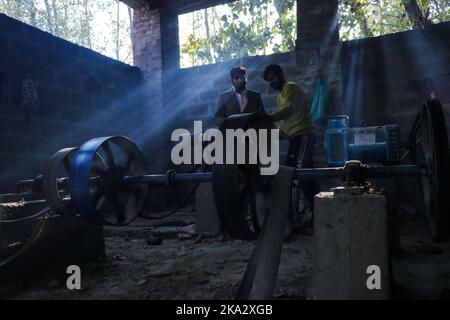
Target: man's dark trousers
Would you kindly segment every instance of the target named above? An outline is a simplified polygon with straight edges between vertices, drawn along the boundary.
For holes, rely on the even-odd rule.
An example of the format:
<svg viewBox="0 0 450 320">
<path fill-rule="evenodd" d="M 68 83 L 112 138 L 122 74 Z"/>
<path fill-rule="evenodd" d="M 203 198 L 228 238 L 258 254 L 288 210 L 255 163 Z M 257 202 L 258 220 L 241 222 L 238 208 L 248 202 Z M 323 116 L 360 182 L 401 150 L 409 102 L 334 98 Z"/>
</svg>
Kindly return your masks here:
<svg viewBox="0 0 450 320">
<path fill-rule="evenodd" d="M 310 134 L 299 135 L 294 137 L 289 140 L 289 147 L 287 157 L 285 163 L 286 166 L 295 167 L 296 169 L 313 168 L 313 157 L 316 137 L 314 133 L 308 133 Z M 290 223 L 297 223 L 301 221 L 301 209 L 299 208 L 300 192 L 303 192 L 307 207 L 312 211 L 314 210 L 314 196 L 320 191 L 316 181 L 314 178 L 301 178 L 298 173 L 294 173 L 292 185 L 292 190 L 290 208 Z M 302 208 L 305 209 L 305 203 Z"/>
</svg>

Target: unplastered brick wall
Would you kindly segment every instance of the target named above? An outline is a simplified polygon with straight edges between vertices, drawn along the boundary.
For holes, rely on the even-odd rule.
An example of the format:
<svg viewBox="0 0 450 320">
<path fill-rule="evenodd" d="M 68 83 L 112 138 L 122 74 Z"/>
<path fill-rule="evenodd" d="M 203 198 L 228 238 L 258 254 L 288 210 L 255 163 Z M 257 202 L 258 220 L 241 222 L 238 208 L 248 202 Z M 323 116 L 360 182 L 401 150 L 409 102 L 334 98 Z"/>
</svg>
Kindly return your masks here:
<svg viewBox="0 0 450 320">
<path fill-rule="evenodd" d="M 369 125 L 399 124 L 402 139 L 406 139 L 418 112 L 428 95 L 425 84 L 427 79 L 432 80 L 441 75 L 450 74 L 450 22 L 445 22 L 420 29 L 377 37 L 345 42 L 342 45 L 343 103 L 343 112 L 350 115 L 352 126 L 359 126 L 362 121 Z M 447 123 L 450 123 L 450 110 L 446 110 Z"/>
<path fill-rule="evenodd" d="M 40 174 L 45 160 L 58 150 L 64 147 L 79 146 L 89 139 L 99 136 L 122 134 L 128 136 L 144 146 L 146 142 L 145 129 L 149 126 L 147 105 L 143 97 L 142 76 L 139 69 L 111 59 L 29 26 L 0 13 L 0 192 L 14 192 L 16 181 Z"/>
<path fill-rule="evenodd" d="M 165 122 L 167 111 L 163 107 L 163 86 L 162 88 L 163 74 L 162 48 L 161 21 L 162 9 L 150 9 L 147 5 L 134 10 L 134 15 L 132 29 L 132 39 L 134 64 L 142 71 L 144 84 L 143 84 L 145 100 L 146 104 L 151 115 L 151 122 L 144 134 L 147 138 L 145 151 L 148 161 L 149 170 L 153 173 L 160 172 L 165 169 L 169 160 L 169 154 L 166 149 L 167 138 Z"/>
</svg>

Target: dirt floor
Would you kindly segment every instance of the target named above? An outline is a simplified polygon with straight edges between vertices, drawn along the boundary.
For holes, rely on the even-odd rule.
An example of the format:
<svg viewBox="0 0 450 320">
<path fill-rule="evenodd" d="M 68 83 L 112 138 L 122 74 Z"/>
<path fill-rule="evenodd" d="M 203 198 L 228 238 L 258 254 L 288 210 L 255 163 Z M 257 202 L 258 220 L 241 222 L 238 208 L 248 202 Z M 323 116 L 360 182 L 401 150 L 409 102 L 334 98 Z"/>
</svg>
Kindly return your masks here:
<svg viewBox="0 0 450 320">
<path fill-rule="evenodd" d="M 401 299 L 450 299 L 450 243 L 436 243 L 432 241 L 424 224 L 419 217 L 411 217 L 401 224 L 400 235 L 400 251 L 398 255 L 392 259 L 393 275 L 394 284 L 392 294 L 394 298 Z"/>
<path fill-rule="evenodd" d="M 156 225 L 145 227 L 150 221 L 139 220 L 134 223 L 135 227 L 105 228 L 106 257 L 104 261 L 81 264 L 81 290 L 67 290 L 66 285 L 67 274 L 63 271 L 50 271 L 34 279 L 15 281 L 0 286 L 0 297 L 6 299 L 216 299 L 233 299 L 236 293 L 255 242 L 214 238 L 203 238 L 195 234 L 192 213 L 179 214 L 177 219 L 169 219 Z M 393 259 L 393 273 L 395 285 L 392 292 L 393 298 L 408 299 L 430 299 L 449 298 L 450 288 L 450 243 L 438 244 L 432 243 L 423 225 L 417 217 L 411 217 L 402 222 L 401 235 L 401 249 L 398 257 Z M 274 299 L 311 299 L 312 250 L 313 237 L 307 229 L 284 243 L 278 278 L 274 295 Z"/>
<path fill-rule="evenodd" d="M 39 278 L 26 281 L 16 281 L 0 287 L 0 297 L 8 299 L 172 299 L 233 299 L 236 293 L 254 245 L 252 241 L 231 240 L 201 236 L 195 233 L 192 214 L 188 213 L 180 220 L 166 220 L 166 225 L 142 227 L 150 222 L 143 220 L 138 220 L 133 223 L 137 227 L 105 228 L 106 260 L 81 265 L 82 279 L 82 289 L 70 291 L 66 287 L 67 275 L 62 271 L 51 271 Z M 284 246 L 277 287 L 275 291 L 275 297 L 285 299 L 308 299 L 311 279 L 312 258 L 311 247 L 313 238 L 309 235 L 300 235 Z M 158 237 L 162 240 L 159 245 Z"/>
</svg>

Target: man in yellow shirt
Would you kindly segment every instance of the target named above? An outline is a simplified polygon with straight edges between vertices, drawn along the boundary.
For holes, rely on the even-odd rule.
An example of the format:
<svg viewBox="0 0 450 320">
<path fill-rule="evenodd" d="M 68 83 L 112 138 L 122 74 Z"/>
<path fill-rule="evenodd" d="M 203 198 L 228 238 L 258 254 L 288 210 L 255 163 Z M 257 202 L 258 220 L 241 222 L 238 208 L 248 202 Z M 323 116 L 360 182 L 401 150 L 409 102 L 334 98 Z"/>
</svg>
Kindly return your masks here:
<svg viewBox="0 0 450 320">
<path fill-rule="evenodd" d="M 294 82 L 286 81 L 282 68 L 279 65 L 273 64 L 266 67 L 264 74 L 264 80 L 268 82 L 273 89 L 280 92 L 277 98 L 277 111 L 270 115 L 271 120 L 276 123 L 282 136 L 286 136 L 289 141 L 289 147 L 285 165 L 299 169 L 313 167 L 313 156 L 315 145 L 315 129 L 311 114 L 308 100 L 303 90 Z M 312 222 L 312 213 L 314 209 L 314 195 L 320 191 L 314 179 L 301 178 L 294 173 L 290 207 L 290 219 L 291 223 L 301 223 Z M 302 202 L 302 197 L 306 200 Z"/>
</svg>

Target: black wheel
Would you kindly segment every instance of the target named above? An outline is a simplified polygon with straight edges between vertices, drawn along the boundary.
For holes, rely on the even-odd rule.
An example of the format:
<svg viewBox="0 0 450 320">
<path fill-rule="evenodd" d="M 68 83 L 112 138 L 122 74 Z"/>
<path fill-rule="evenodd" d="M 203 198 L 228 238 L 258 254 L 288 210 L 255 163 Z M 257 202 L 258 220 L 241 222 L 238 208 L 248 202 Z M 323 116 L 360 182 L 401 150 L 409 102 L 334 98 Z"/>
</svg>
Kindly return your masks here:
<svg viewBox="0 0 450 320">
<path fill-rule="evenodd" d="M 63 213 L 70 211 L 69 206 L 70 202 L 68 201 L 70 198 L 67 190 L 68 188 L 68 177 L 70 173 L 72 160 L 79 148 L 77 147 L 72 147 L 70 148 L 65 148 L 58 151 L 46 162 L 43 172 L 43 190 L 48 206 L 56 212 Z"/>
<path fill-rule="evenodd" d="M 260 188 L 261 181 L 260 168 L 262 167 L 258 159 L 256 159 L 256 164 L 249 159 L 254 155 L 246 148 L 246 158 L 243 164 L 236 164 L 236 148 L 234 152 L 235 159 L 234 164 L 216 164 L 212 165 L 212 182 L 214 199 L 218 215 L 224 229 L 234 238 L 248 240 L 256 239 L 259 233 L 262 221 L 258 221 L 259 216 L 257 211 L 256 196 L 257 189 Z M 273 128 L 273 124 L 269 120 L 266 115 L 255 113 L 249 113 L 229 116 L 222 124 L 221 129 L 224 134 L 226 129 L 240 129 L 244 130 L 253 129 L 264 129 L 269 130 Z M 224 158 L 226 158 L 227 151 L 237 147 L 232 145 L 226 147 L 223 151 Z M 257 143 L 256 140 L 250 143 Z M 266 139 L 270 139 L 269 134 Z"/>
<path fill-rule="evenodd" d="M 219 218 L 224 228 L 233 238 L 247 240 L 251 240 L 256 239 L 259 232 L 259 223 L 257 219 L 255 196 L 255 181 L 252 168 L 230 164 L 225 164 L 221 165 L 214 165 L 212 168 L 212 178 L 213 194 Z"/>
<path fill-rule="evenodd" d="M 447 193 L 450 191 L 449 150 L 445 119 L 441 105 L 438 100 L 432 100 L 423 105 L 420 116 L 420 140 L 417 159 L 418 164 L 424 166 L 427 171 L 427 175 L 422 179 L 422 183 L 428 228 L 431 236 L 434 241 L 447 241 L 450 229 L 450 195 Z"/>
</svg>

